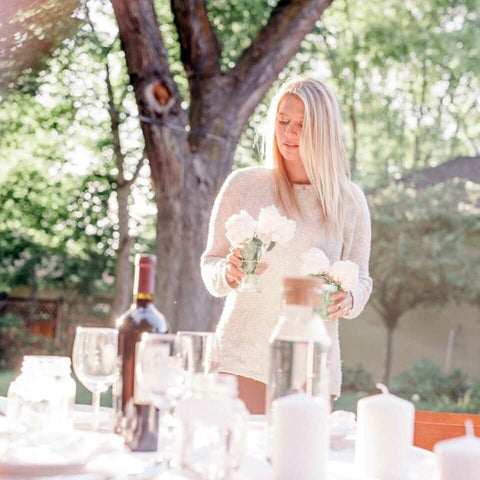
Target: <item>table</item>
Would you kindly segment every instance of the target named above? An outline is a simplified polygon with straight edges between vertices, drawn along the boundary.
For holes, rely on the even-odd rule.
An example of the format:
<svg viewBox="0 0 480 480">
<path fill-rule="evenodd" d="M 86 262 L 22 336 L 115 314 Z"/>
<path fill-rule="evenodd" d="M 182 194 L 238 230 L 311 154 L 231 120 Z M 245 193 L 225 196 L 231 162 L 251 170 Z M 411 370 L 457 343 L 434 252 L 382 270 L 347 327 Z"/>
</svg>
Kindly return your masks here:
<svg viewBox="0 0 480 480">
<path fill-rule="evenodd" d="M 173 472 L 168 472 L 156 463 L 156 453 L 131 453 L 124 448 L 120 448 L 115 451 L 108 452 L 95 458 L 85 466 L 60 475 L 56 474 L 55 479 L 76 480 L 145 480 L 149 479 L 168 480 L 181 480 L 187 478 Z M 271 466 L 265 458 L 266 444 L 266 437 L 265 433 L 266 421 L 264 416 L 252 415 L 249 420 L 245 456 L 240 470 L 233 480 L 271 480 Z M 327 470 L 329 475 L 328 480 L 370 480 L 358 475 L 354 462 L 354 436 L 345 437 L 341 449 L 330 449 Z M 434 454 L 426 450 L 412 447 L 411 452 L 411 471 L 408 477 L 401 480 L 436 480 L 438 476 Z M 91 421 L 91 406 L 77 405 L 75 413 L 75 428 L 80 429 L 87 429 Z M 39 478 L 33 470 L 21 475 L 15 475 L 2 473 L 1 448 L 0 449 L 0 478 Z M 113 409 L 102 408 L 102 416 L 104 425 L 113 424 Z M 110 441 L 116 436 L 110 433 L 83 432 L 87 435 L 92 435 Z M 0 435 L 5 432 L 6 420 L 5 416 L 0 416 Z M 6 411 L 6 399 L 0 396 L 0 415 Z M 49 476 L 56 472 L 51 469 L 46 471 Z"/>
</svg>

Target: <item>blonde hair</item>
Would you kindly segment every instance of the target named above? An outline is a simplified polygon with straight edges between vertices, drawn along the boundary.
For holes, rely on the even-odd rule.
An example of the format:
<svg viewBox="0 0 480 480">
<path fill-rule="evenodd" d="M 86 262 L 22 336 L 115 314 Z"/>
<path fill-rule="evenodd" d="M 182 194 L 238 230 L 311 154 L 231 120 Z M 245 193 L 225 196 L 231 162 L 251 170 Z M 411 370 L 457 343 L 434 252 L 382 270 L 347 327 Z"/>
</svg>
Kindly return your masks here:
<svg viewBox="0 0 480 480">
<path fill-rule="evenodd" d="M 310 78 L 292 80 L 282 86 L 272 101 L 264 123 L 261 146 L 265 164 L 273 169 L 275 182 L 276 199 L 287 214 L 300 213 L 292 183 L 288 177 L 275 137 L 277 114 L 280 102 L 285 95 L 293 94 L 300 98 L 304 104 L 305 109 L 303 125 L 300 140 L 300 154 L 309 180 L 313 187 L 320 202 L 321 213 L 328 226 L 333 226 L 338 231 L 342 231 L 345 212 L 345 200 L 353 197 L 350 175 L 350 166 L 343 143 L 341 132 L 341 114 L 335 98 L 326 86 L 320 80 Z"/>
</svg>

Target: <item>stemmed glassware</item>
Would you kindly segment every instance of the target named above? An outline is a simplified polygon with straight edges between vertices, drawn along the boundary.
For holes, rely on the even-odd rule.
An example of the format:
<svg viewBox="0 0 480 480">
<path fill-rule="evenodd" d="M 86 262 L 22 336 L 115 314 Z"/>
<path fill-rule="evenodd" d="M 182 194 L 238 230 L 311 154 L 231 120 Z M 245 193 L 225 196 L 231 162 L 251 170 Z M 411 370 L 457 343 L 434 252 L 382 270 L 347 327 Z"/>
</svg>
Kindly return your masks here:
<svg viewBox="0 0 480 480">
<path fill-rule="evenodd" d="M 138 346 L 136 366 L 136 378 L 142 390 L 151 403 L 160 410 L 159 421 L 159 443 L 158 450 L 163 453 L 163 459 L 169 461 L 172 453 L 167 450 L 172 447 L 174 430 L 174 410 L 177 403 L 185 392 L 190 374 L 189 368 L 192 363 L 192 346 L 191 339 L 172 334 L 166 334 L 144 333 Z"/>
<path fill-rule="evenodd" d="M 81 327 L 77 327 L 72 354 L 74 371 L 79 380 L 88 390 L 92 392 L 92 403 L 94 411 L 94 430 L 98 430 L 100 422 L 100 397 L 115 381 L 117 369 L 118 330 L 110 328 Z"/>
<path fill-rule="evenodd" d="M 218 345 L 216 335 L 212 332 L 186 331 L 180 331 L 176 334 L 181 337 L 190 339 L 192 346 L 192 352 L 191 365 L 189 365 L 189 371 L 192 373 L 202 373 L 206 374 L 218 372 Z"/>
</svg>

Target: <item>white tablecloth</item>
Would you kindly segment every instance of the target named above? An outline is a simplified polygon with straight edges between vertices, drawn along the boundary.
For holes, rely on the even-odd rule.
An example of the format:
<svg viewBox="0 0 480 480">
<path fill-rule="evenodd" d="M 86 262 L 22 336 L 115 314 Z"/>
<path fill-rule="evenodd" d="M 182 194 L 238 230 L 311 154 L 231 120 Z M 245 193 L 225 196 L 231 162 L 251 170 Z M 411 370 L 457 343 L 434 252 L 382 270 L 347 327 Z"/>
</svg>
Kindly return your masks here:
<svg viewBox="0 0 480 480">
<path fill-rule="evenodd" d="M 62 475 L 54 478 L 86 480 L 120 479 L 135 480 L 154 478 L 161 480 L 179 480 L 186 478 L 174 472 L 163 471 L 156 462 L 156 453 L 132 453 L 112 442 L 113 434 L 103 433 L 83 432 L 87 435 L 94 435 L 96 439 L 105 439 L 105 443 L 112 444 L 112 450 L 104 451 L 86 465 L 74 465 L 70 471 L 61 470 Z M 271 466 L 265 458 L 265 418 L 261 416 L 251 416 L 249 423 L 244 460 L 239 473 L 235 476 L 235 480 L 271 480 Z M 330 449 L 327 468 L 329 480 L 370 480 L 359 475 L 354 465 L 354 436 L 344 438 L 340 449 Z M 36 469 L 34 464 L 22 471 L 8 470 L 9 465 L 2 458 L 2 442 L 5 447 L 6 418 L 2 415 L 6 410 L 5 398 L 0 398 L 0 478 L 39 478 L 38 472 L 42 471 L 42 475 L 54 475 L 56 466 L 46 464 Z M 434 454 L 428 451 L 412 447 L 411 451 L 409 476 L 401 480 L 436 480 L 438 476 Z M 77 406 L 75 414 L 75 424 L 78 429 L 87 429 L 91 423 L 91 408 L 87 406 Z M 113 424 L 113 409 L 102 409 L 103 425 Z"/>
</svg>

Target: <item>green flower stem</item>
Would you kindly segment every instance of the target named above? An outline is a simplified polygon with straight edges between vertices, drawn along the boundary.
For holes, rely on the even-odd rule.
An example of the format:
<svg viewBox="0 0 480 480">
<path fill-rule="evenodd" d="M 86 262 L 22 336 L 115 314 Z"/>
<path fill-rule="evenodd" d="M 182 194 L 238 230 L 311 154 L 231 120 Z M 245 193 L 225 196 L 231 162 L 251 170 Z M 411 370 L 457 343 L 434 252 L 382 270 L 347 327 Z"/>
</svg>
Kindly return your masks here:
<svg viewBox="0 0 480 480">
<path fill-rule="evenodd" d="M 241 267 L 244 272 L 248 274 L 255 274 L 259 264 L 262 256 L 263 244 L 259 238 L 255 237 L 251 241 L 244 243 L 240 248 L 242 256 L 242 265 Z"/>
</svg>

